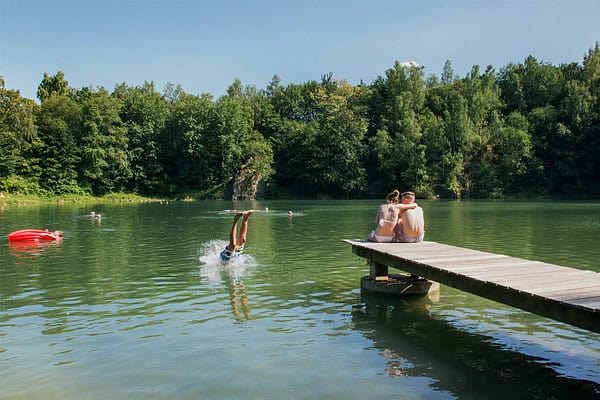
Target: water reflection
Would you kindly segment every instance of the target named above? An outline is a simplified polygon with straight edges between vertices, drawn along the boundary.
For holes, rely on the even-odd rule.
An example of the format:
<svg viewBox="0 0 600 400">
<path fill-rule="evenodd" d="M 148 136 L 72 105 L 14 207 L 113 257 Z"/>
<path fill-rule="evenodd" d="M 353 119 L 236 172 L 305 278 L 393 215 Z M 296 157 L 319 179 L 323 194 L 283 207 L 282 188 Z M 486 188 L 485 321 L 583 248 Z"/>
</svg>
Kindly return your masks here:
<svg viewBox="0 0 600 400">
<path fill-rule="evenodd" d="M 226 246 L 228 242 L 221 240 L 212 240 L 202 245 L 199 258 L 201 263 L 200 274 L 201 278 L 205 279 L 212 283 L 222 284 L 227 287 L 233 312 L 234 318 L 239 321 L 250 320 L 250 310 L 247 290 L 243 278 L 250 275 L 257 266 L 255 259 L 248 254 L 240 254 L 238 258 L 227 264 L 222 263 L 219 255 L 222 249 Z"/>
<path fill-rule="evenodd" d="M 250 309 L 248 301 L 248 297 L 246 287 L 242 279 L 234 279 L 232 280 L 226 280 L 226 284 L 229 290 L 231 302 L 232 307 L 235 318 L 239 321 L 246 320 L 250 320 Z"/>
<path fill-rule="evenodd" d="M 32 240 L 28 240 L 24 241 L 9 241 L 9 254 L 18 258 L 34 258 L 44 254 L 60 252 L 61 248 L 62 240 L 49 242 L 48 241 Z"/>
<path fill-rule="evenodd" d="M 429 312 L 430 299 L 397 299 L 364 295 L 360 296 L 364 305 L 353 309 L 352 318 L 356 328 L 361 331 L 364 337 L 370 339 L 386 361 L 385 373 L 390 377 L 411 376 L 429 377 L 434 380 L 430 385 L 433 389 L 451 393 L 459 397 L 495 399 L 518 398 L 564 398 L 595 399 L 600 398 L 600 384 L 590 381 L 568 378 L 560 375 L 547 360 L 512 351 L 494 342 L 492 337 L 471 333 L 455 327 L 444 320 L 432 318 Z"/>
</svg>

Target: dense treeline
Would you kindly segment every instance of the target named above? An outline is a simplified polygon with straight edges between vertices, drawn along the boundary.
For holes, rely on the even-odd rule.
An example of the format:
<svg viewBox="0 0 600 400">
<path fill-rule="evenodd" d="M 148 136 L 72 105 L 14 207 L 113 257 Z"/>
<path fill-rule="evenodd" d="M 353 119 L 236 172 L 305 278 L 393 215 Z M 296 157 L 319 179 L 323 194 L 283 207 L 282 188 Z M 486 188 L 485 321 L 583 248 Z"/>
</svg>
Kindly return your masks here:
<svg viewBox="0 0 600 400">
<path fill-rule="evenodd" d="M 262 196 L 326 198 L 380 197 L 392 188 L 412 189 L 422 196 L 491 198 L 514 195 L 571 194 L 596 195 L 600 193 L 600 51 L 598 43 L 584 54 L 583 62 L 554 66 L 529 57 L 521 64 L 509 64 L 497 71 L 489 65 L 483 72 L 476 66 L 463 78 L 456 77 L 448 61 L 441 75 L 425 77 L 421 66 L 397 63 L 370 84 L 352 85 L 329 74 L 316 81 L 283 86 L 276 75 L 263 91 L 236 80 L 220 98 L 185 93 L 181 86 L 168 84 L 161 94 L 151 82 L 140 86 L 117 85 L 112 93 L 103 88 L 71 88 L 61 71 L 53 76 L 45 74 L 37 92 L 40 103 L 21 97 L 19 91 L 6 89 L 0 77 L 0 191 L 47 195 L 72 193 L 100 195 L 115 192 L 161 195 L 190 195 L 202 198 L 252 198 L 260 191 Z"/>
</svg>

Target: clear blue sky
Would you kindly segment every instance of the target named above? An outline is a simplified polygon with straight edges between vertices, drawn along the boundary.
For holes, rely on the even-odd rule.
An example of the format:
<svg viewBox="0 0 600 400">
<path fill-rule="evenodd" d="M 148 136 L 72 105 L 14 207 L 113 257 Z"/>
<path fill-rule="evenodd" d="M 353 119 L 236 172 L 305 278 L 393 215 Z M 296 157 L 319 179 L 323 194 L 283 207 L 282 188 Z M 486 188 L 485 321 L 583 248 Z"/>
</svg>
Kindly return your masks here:
<svg viewBox="0 0 600 400">
<path fill-rule="evenodd" d="M 476 64 L 484 68 L 491 63 L 497 70 L 511 62 L 520 63 L 529 55 L 555 65 L 572 62 L 582 63 L 583 54 L 600 39 L 600 0 L 540 1 L 455 1 L 451 0 L 421 1 L 299 1 L 233 0 L 229 1 L 85 0 L 0 0 L 0 71 L 9 89 L 20 89 L 22 95 L 33 99 L 44 72 L 52 74 L 62 70 L 71 87 L 103 86 L 112 92 L 116 84 L 142 85 L 144 81 L 154 81 L 161 92 L 167 82 L 181 85 L 186 92 L 196 94 L 207 92 L 218 98 L 237 77 L 244 84 L 264 89 L 274 74 L 279 75 L 283 84 L 320 80 L 322 74 L 333 72 L 335 78 L 344 79 L 353 84 L 371 82 L 397 62 L 413 60 L 425 68 L 425 74 L 440 75 L 445 61 L 450 60 L 456 74 L 463 76 Z"/>
</svg>

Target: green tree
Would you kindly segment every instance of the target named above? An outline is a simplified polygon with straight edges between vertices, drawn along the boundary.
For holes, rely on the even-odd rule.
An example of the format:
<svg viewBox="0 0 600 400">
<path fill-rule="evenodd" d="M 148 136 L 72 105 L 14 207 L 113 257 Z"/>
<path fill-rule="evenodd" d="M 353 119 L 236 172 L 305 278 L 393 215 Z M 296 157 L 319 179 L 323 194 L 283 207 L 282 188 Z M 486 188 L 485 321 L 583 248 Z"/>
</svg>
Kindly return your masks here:
<svg viewBox="0 0 600 400">
<path fill-rule="evenodd" d="M 334 197 L 352 197 L 363 191 L 366 186 L 366 173 L 363 163 L 363 155 L 365 151 L 363 141 L 367 128 L 366 120 L 355 114 L 350 107 L 351 99 L 355 92 L 355 88 L 344 81 L 337 81 L 333 82 L 325 81 L 323 87 L 313 93 L 314 101 L 318 108 L 318 120 L 319 126 L 313 146 L 314 152 L 307 166 L 307 171 L 311 179 L 310 183 L 322 194 Z"/>
<path fill-rule="evenodd" d="M 78 141 L 80 148 L 79 182 L 82 186 L 96 195 L 122 191 L 131 175 L 130 163 L 128 153 L 127 129 L 122 122 L 119 114 L 120 102 L 109 94 L 107 90 L 103 88 L 96 90 L 87 88 L 79 91 L 75 96 L 81 105 L 81 117 L 82 123 L 81 134 Z"/>
<path fill-rule="evenodd" d="M 40 185 L 49 192 L 54 194 L 73 193 L 81 193 L 78 183 L 78 170 L 80 159 L 80 153 L 77 140 L 81 132 L 81 108 L 78 103 L 67 95 L 54 93 L 43 102 L 38 113 L 38 132 L 43 144 L 39 150 L 39 156 L 43 163 L 43 167 L 40 174 Z"/>
<path fill-rule="evenodd" d="M 21 97 L 19 90 L 6 90 L 4 80 L 0 76 L 0 189 L 5 191 L 22 192 L 35 192 L 39 190 L 37 179 L 39 172 L 39 166 L 36 158 L 32 156 L 36 149 L 40 144 L 35 123 L 35 114 L 38 106 L 31 100 Z"/>
<path fill-rule="evenodd" d="M 422 140 L 421 115 L 424 111 L 426 96 L 426 91 L 422 67 L 408 66 L 395 62 L 394 66 L 386 71 L 385 78 L 379 77 L 372 86 L 373 97 L 371 102 L 372 106 L 369 129 L 372 133 L 369 140 L 375 152 L 369 159 L 378 161 L 374 169 L 372 165 L 371 180 L 376 188 L 383 188 L 387 191 L 394 187 L 399 188 L 413 189 L 419 194 L 430 191 L 430 184 L 426 168 L 426 145 Z M 376 153 L 384 150 L 383 154 Z"/>
<path fill-rule="evenodd" d="M 502 130 L 503 123 L 501 116 L 502 102 L 500 96 L 500 90 L 496 82 L 495 73 L 492 67 L 488 66 L 483 74 L 479 73 L 479 68 L 476 64 L 472 69 L 470 76 L 462 80 L 457 87 L 466 101 L 470 130 L 467 136 L 467 146 L 463 152 L 464 172 L 464 191 L 466 196 L 487 197 L 495 197 L 501 195 L 503 189 L 500 184 L 495 162 L 496 156 L 492 143 L 492 138 Z"/>
<path fill-rule="evenodd" d="M 171 106 L 171 110 L 159 138 L 161 153 L 160 160 L 165 172 L 163 179 L 165 190 L 170 193 L 193 190 L 211 190 L 220 185 L 221 164 L 218 155 L 220 151 L 218 142 L 211 133 L 214 116 L 214 103 L 211 96 L 206 94 L 199 96 L 181 93 Z M 223 188 L 216 188 L 221 193 Z"/>
<path fill-rule="evenodd" d="M 281 125 L 276 133 L 269 139 L 274 152 L 274 170 L 273 181 L 270 194 L 281 197 L 289 197 L 293 196 L 308 197 L 315 195 L 315 189 L 311 184 L 313 178 L 310 171 L 307 167 L 312 160 L 319 124 L 315 121 L 307 123 L 288 119 L 282 119 Z"/>
<path fill-rule="evenodd" d="M 44 73 L 42 81 L 38 87 L 37 92 L 37 96 L 40 101 L 43 102 L 48 99 L 51 95 L 55 94 L 60 95 L 65 95 L 70 93 L 70 89 L 62 71 L 59 71 L 53 76 L 48 75 L 48 73 Z"/>
<path fill-rule="evenodd" d="M 456 79 L 454 72 L 451 65 L 451 61 L 447 60 L 444 65 L 443 70 L 441 77 L 441 83 L 444 85 L 449 85 L 453 83 Z"/>
<path fill-rule="evenodd" d="M 301 85 L 291 84 L 281 87 L 279 78 L 276 74 L 267 86 L 266 95 L 278 120 L 265 132 L 274 151 L 273 167 L 274 171 L 270 186 L 270 195 L 283 197 L 298 196 L 311 196 L 314 192 L 308 183 L 311 179 L 306 168 L 313 153 L 313 145 L 318 127 L 316 121 L 314 108 L 312 104 L 311 93 L 318 85 L 312 81 Z"/>
<path fill-rule="evenodd" d="M 589 122 L 588 126 L 584 129 L 582 141 L 584 144 L 583 148 L 582 165 L 585 170 L 585 174 L 586 178 L 583 184 L 589 186 L 584 190 L 587 192 L 600 193 L 600 183 L 597 178 L 600 174 L 600 147 L 600 47 L 597 41 L 594 47 L 589 49 L 584 57 L 582 74 L 583 76 L 582 82 L 589 90 L 591 96 L 590 100 Z"/>
<path fill-rule="evenodd" d="M 458 93 L 452 92 L 448 100 L 448 107 L 444 112 L 443 118 L 448 142 L 448 147 L 443 157 L 443 161 L 446 171 L 444 186 L 456 197 L 459 197 L 471 190 L 472 178 L 464 163 L 468 160 L 465 155 L 471 154 L 474 134 L 474 130 L 472 122 L 468 116 L 468 105 L 466 99 Z"/>
<path fill-rule="evenodd" d="M 528 190 L 525 180 L 529 168 L 533 167 L 532 156 L 532 140 L 529 131 L 529 123 L 525 117 L 516 111 L 507 116 L 504 124 L 498 127 L 496 134 L 492 136 L 491 145 L 494 151 L 494 156 L 497 160 L 496 170 L 499 181 L 499 186 L 506 192 L 510 194 L 519 193 Z"/>
<path fill-rule="evenodd" d="M 587 155 L 587 147 L 595 143 L 590 142 L 588 132 L 594 129 L 594 115 L 593 108 L 597 103 L 586 85 L 579 81 L 568 81 L 565 86 L 566 92 L 557 109 L 559 120 L 555 128 L 555 157 L 552 161 L 556 175 L 554 182 L 554 189 L 558 191 L 575 192 L 584 192 L 594 179 L 591 175 L 593 167 L 587 163 L 591 159 Z"/>
<path fill-rule="evenodd" d="M 128 87 L 124 84 L 116 87 L 113 96 L 121 100 L 120 116 L 127 129 L 128 145 L 128 154 L 130 162 L 131 177 L 127 184 L 127 188 L 133 192 L 150 194 L 162 190 L 161 184 L 163 168 L 160 158 L 160 135 L 165 126 L 169 113 L 168 103 L 156 89 L 153 82 L 146 82 L 140 87 Z"/>
</svg>

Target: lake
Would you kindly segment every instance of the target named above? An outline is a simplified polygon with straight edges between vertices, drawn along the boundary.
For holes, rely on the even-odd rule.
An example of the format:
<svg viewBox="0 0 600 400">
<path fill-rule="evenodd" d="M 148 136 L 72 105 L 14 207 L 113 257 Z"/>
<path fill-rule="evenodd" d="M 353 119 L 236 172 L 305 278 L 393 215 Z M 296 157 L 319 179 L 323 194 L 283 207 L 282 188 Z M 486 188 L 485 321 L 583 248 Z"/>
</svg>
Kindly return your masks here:
<svg viewBox="0 0 600 400">
<path fill-rule="evenodd" d="M 288 201 L 218 202 L 15 206 L 0 208 L 0 399 L 443 399 L 600 398 L 600 335 L 510 307 L 442 285 L 438 303 L 422 299 L 389 299 L 360 294 L 360 277 L 369 274 L 364 259 L 354 256 L 342 239 L 364 238 L 373 227 L 378 201 Z M 418 201 L 425 211 L 427 240 L 600 272 L 600 202 L 470 201 Z M 228 237 L 233 215 L 221 211 L 234 208 L 259 210 L 251 216 L 245 253 L 231 265 L 222 266 L 217 257 Z M 8 246 L 7 233 L 22 228 L 45 228 L 65 231 L 62 244 L 37 247 Z M 90 217 L 91 210 L 101 214 L 101 220 Z"/>
</svg>

